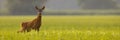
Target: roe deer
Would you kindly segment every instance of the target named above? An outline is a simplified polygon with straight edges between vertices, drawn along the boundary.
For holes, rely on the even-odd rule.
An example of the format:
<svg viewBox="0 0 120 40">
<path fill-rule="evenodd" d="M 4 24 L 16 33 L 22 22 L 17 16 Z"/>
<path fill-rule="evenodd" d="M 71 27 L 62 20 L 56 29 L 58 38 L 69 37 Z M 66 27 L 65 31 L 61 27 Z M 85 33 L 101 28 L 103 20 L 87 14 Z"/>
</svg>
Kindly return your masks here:
<svg viewBox="0 0 120 40">
<path fill-rule="evenodd" d="M 39 32 L 39 29 L 42 23 L 41 22 L 42 13 L 45 8 L 45 6 L 44 6 L 41 8 L 39 9 L 36 5 L 35 8 L 38 12 L 38 14 L 36 18 L 31 21 L 26 22 L 22 22 L 21 26 L 22 24 L 22 28 L 19 32 L 18 30 L 18 34 L 20 32 L 27 32 L 25 31 L 29 32 L 33 29 L 38 32 Z"/>
</svg>

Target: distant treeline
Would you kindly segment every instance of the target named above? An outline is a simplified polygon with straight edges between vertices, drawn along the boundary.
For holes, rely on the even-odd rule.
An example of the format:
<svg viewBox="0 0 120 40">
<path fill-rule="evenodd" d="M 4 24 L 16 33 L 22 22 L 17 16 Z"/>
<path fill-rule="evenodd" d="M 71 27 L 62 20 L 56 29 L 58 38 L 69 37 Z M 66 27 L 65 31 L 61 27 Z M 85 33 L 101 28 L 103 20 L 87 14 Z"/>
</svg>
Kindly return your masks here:
<svg viewBox="0 0 120 40">
<path fill-rule="evenodd" d="M 120 15 L 120 12 L 46 12 L 42 15 Z"/>
<path fill-rule="evenodd" d="M 46 10 L 41 14 L 46 15 L 120 15 L 120 10 L 64 10 L 58 11 L 54 10 L 50 11 Z M 11 15 L 36 15 L 38 13 L 15 13 L 17 14 L 13 13 L 15 14 L 8 14 Z"/>
<path fill-rule="evenodd" d="M 106 13 L 100 12 L 70 12 L 72 13 L 66 12 L 46 12 L 42 15 L 120 15 L 120 12 L 104 12 Z"/>
<path fill-rule="evenodd" d="M 120 1 L 114 0 L 115 1 L 111 0 L 78 0 L 78 3 L 79 7 L 81 8 L 76 11 L 45 11 L 44 15 L 119 15 L 119 13 L 120 13 L 118 9 L 120 9 L 120 2 L 119 4 Z M 35 15 L 36 11 L 35 12 L 34 6 L 37 5 L 41 4 L 39 1 L 41 0 L 28 0 L 30 1 L 26 0 L 0 0 L 0 4 L 1 2 L 0 7 L 0 15 Z M 104 11 L 105 9 L 110 10 L 108 9 L 112 9 L 113 11 Z M 98 11 L 94 10 L 92 11 L 90 11 L 92 9 L 97 9 Z M 56 2 L 54 0 L 51 1 Z M 100 11 L 98 10 L 102 10 L 103 11 Z M 58 4 L 61 5 L 63 4 Z M 89 10 L 89 11 L 85 11 L 88 10 Z M 54 7 L 56 7 L 55 5 Z M 114 8 L 115 10 L 114 12 Z M 56 3 L 57 5 L 57 2 Z"/>
</svg>

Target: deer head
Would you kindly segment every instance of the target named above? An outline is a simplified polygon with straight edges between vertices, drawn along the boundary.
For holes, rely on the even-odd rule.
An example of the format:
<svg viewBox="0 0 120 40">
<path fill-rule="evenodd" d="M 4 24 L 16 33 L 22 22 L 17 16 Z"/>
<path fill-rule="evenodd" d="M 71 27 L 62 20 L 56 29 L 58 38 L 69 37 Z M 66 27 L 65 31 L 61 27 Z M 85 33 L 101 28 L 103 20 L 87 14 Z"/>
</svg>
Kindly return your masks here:
<svg viewBox="0 0 120 40">
<path fill-rule="evenodd" d="M 43 8 L 37 8 L 39 7 L 35 6 L 35 9 L 39 12 L 41 13 L 45 8 L 45 6 L 41 7 Z"/>
</svg>

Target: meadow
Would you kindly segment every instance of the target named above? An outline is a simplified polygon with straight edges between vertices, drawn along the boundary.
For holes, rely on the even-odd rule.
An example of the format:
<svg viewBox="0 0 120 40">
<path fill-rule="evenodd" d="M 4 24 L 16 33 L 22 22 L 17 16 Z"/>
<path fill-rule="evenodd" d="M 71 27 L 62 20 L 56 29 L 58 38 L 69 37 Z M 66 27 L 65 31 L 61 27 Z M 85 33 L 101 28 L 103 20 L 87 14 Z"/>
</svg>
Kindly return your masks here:
<svg viewBox="0 0 120 40">
<path fill-rule="evenodd" d="M 21 22 L 31 20 L 35 18 L 37 16 L 0 16 L 0 40 L 120 40 L 120 16 L 101 16 L 97 15 L 99 16 L 43 16 L 42 19 L 42 25 L 39 32 L 35 32 L 33 29 L 31 32 L 25 33 L 17 33 L 17 31 L 21 29 Z"/>
</svg>

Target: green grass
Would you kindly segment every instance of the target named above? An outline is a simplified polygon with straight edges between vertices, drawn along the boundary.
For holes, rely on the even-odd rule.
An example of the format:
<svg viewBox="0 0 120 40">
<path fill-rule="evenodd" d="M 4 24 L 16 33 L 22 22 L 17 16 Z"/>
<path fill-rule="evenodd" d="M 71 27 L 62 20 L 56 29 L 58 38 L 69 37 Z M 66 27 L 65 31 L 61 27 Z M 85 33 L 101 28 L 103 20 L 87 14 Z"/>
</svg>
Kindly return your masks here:
<svg viewBox="0 0 120 40">
<path fill-rule="evenodd" d="M 119 40 L 120 38 L 120 16 L 43 16 L 42 21 L 43 24 L 42 25 L 40 29 L 40 32 L 39 33 L 34 31 L 34 30 L 28 33 L 17 33 L 18 29 L 19 31 L 21 27 L 20 27 L 21 22 L 31 20 L 35 18 L 35 16 L 0 16 L 0 40 Z"/>
</svg>

